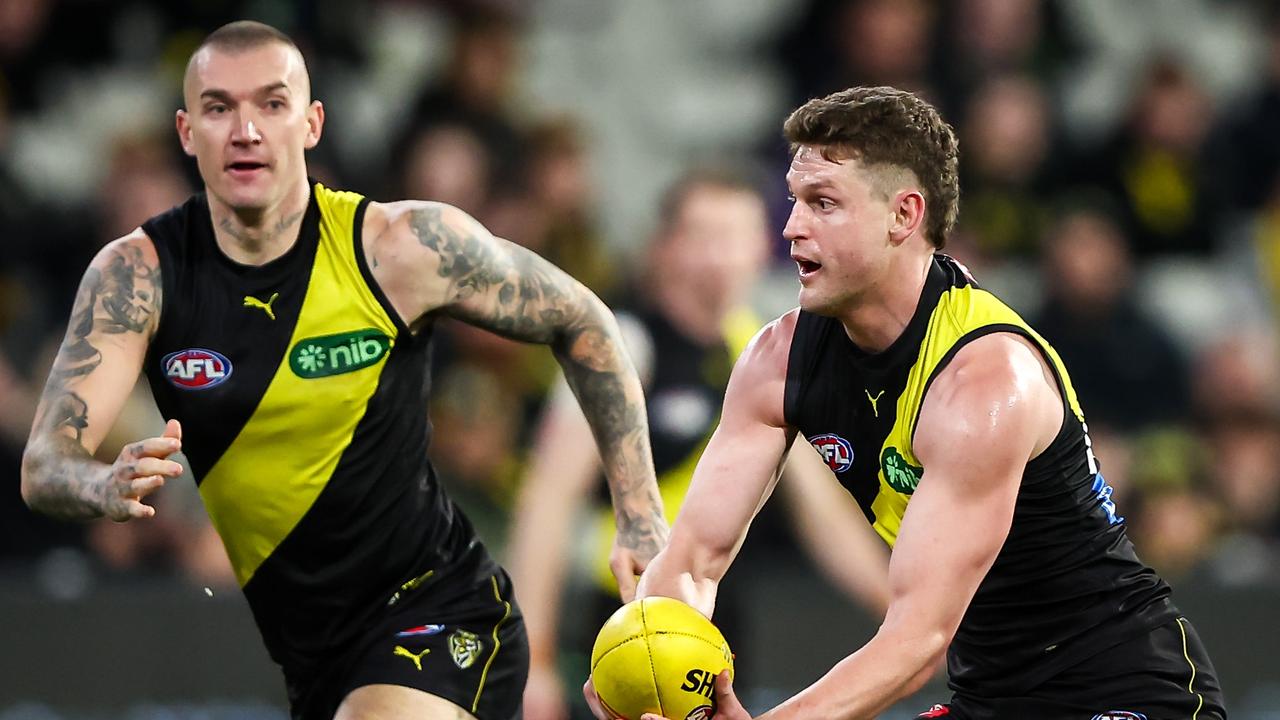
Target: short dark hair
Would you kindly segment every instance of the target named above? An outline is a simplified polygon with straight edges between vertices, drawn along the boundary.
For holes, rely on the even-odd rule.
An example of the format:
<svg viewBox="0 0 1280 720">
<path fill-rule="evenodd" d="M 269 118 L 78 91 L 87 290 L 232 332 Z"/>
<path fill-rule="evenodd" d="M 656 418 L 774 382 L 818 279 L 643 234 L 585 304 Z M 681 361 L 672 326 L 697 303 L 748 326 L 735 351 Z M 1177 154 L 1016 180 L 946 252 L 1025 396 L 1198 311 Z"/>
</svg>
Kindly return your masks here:
<svg viewBox="0 0 1280 720">
<path fill-rule="evenodd" d="M 302 61 L 304 73 L 306 75 L 305 58 L 297 45 L 288 35 L 274 27 L 257 21 L 242 20 L 225 24 L 206 36 L 190 55 L 184 74 L 183 85 L 184 96 L 192 79 L 196 58 L 204 48 L 209 47 L 231 53 L 240 53 L 273 43 L 280 43 L 293 50 Z M 307 91 L 310 92 L 310 79 L 307 75 Z"/>
<path fill-rule="evenodd" d="M 224 24 L 205 37 L 197 48 L 196 52 L 205 47 L 213 47 L 227 51 L 236 52 L 253 49 L 272 42 L 280 42 L 298 51 L 297 45 L 290 36 L 270 25 L 252 20 L 241 20 Z"/>
<path fill-rule="evenodd" d="M 764 200 L 756 174 L 745 168 L 723 164 L 697 166 L 688 170 L 667 187 L 661 198 L 659 206 L 659 220 L 661 229 L 669 229 L 674 224 L 689 198 L 699 189 L 708 188 L 748 194 Z"/>
<path fill-rule="evenodd" d="M 823 158 L 832 161 L 855 159 L 867 167 L 890 166 L 910 170 L 921 184 L 926 205 L 925 236 L 936 248 L 942 248 L 957 218 L 959 201 L 958 144 L 953 128 L 941 118 L 937 110 L 915 94 L 890 87 L 855 87 L 810 100 L 793 112 L 784 123 L 784 136 L 790 144 L 792 155 L 802 146 L 820 147 Z"/>
</svg>

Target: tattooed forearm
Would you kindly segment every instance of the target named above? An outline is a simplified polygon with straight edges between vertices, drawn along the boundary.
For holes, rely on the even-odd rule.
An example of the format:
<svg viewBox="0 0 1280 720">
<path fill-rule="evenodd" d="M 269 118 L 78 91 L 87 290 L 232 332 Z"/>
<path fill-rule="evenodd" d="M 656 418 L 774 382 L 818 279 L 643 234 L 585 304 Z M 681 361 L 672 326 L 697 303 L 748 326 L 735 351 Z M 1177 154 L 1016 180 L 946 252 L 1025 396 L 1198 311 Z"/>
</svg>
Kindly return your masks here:
<svg viewBox="0 0 1280 720">
<path fill-rule="evenodd" d="M 647 562 L 665 545 L 668 531 L 656 483 L 642 391 L 639 381 L 622 351 L 621 341 L 615 330 L 611 336 L 593 328 L 583 332 L 566 354 L 556 353 L 566 378 L 591 426 L 600 450 L 615 512 L 619 545 L 632 551 L 637 558 Z"/>
<path fill-rule="evenodd" d="M 445 311 L 467 322 L 519 340 L 550 345 L 591 426 L 604 464 L 618 521 L 619 543 L 646 561 L 665 543 L 667 531 L 654 474 L 642 388 L 623 346 L 617 323 L 605 305 L 578 282 L 531 251 L 496 239 L 466 215 L 440 204 L 424 204 L 413 212 L 409 225 L 421 244 L 438 257 L 437 275 L 448 283 L 444 293 L 450 302 Z"/>
<path fill-rule="evenodd" d="M 67 520 L 88 520 L 104 516 L 104 495 L 111 467 L 96 461 L 78 440 L 56 433 L 47 433 L 33 438 L 23 458 L 24 498 L 30 507 L 52 517 Z M 39 478 L 39 482 L 29 482 L 28 478 Z"/>
</svg>

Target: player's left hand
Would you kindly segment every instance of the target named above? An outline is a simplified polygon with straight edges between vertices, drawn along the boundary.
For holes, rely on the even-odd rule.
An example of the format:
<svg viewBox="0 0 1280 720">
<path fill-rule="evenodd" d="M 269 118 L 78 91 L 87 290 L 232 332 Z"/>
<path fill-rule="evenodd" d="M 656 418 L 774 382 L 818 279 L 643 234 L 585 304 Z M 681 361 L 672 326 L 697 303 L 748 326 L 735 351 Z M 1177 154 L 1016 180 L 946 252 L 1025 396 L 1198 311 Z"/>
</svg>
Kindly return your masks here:
<svg viewBox="0 0 1280 720">
<path fill-rule="evenodd" d="M 622 603 L 631 602 L 635 597 L 637 579 L 657 554 L 666 546 L 669 534 L 669 529 L 665 521 L 660 517 L 649 519 L 635 519 L 625 525 L 620 524 L 610 556 L 610 567 L 617 581 Z"/>
<path fill-rule="evenodd" d="M 605 709 L 594 687 L 591 677 L 589 676 L 583 687 L 583 691 L 584 697 L 592 714 L 599 720 L 615 720 L 614 716 Z"/>
<path fill-rule="evenodd" d="M 715 713 L 711 720 L 751 720 L 751 716 L 737 699 L 732 687 L 732 682 L 729 670 L 724 670 L 716 678 L 714 694 L 715 698 Z M 640 720 L 665 720 L 660 716 L 653 714 L 644 714 Z"/>
</svg>

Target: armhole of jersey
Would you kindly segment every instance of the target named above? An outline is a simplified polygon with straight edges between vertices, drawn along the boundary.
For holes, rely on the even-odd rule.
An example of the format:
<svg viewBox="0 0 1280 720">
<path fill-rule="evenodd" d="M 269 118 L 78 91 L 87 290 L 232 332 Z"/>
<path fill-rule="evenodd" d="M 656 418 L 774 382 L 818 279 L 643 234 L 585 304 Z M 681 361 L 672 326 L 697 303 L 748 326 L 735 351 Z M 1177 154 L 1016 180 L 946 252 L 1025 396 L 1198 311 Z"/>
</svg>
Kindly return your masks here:
<svg viewBox="0 0 1280 720">
<path fill-rule="evenodd" d="M 155 359 L 154 354 L 157 348 L 161 345 L 159 341 L 164 337 L 169 323 L 168 317 L 171 313 L 166 312 L 166 308 L 175 296 L 176 290 L 175 286 L 176 276 L 175 264 L 167 244 L 157 239 L 153 233 L 143 228 L 143 232 L 148 241 L 152 244 L 157 257 L 157 267 L 160 274 L 161 284 L 159 315 L 154 333 L 150 339 L 145 356 L 148 367 Z"/>
<path fill-rule="evenodd" d="M 929 391 L 933 382 L 949 364 L 960 349 L 978 338 L 997 333 L 1011 333 L 1027 339 L 1037 350 L 1054 377 L 1064 412 L 1063 427 L 1065 427 L 1068 418 L 1074 416 L 1068 397 L 1065 384 L 1052 358 L 1042 343 L 1025 328 L 1015 324 L 1005 323 L 998 323 L 975 328 L 959 338 L 947 351 L 932 370 L 921 393 L 921 397 L 911 421 L 910 439 L 913 446 L 919 418 Z M 1061 427 L 1055 438 L 1063 431 Z"/>
<path fill-rule="evenodd" d="M 806 318 L 804 312 L 798 312 L 788 352 L 788 360 L 784 390 L 784 407 L 783 422 L 789 427 L 798 428 L 797 421 L 800 409 L 799 404 L 801 399 L 802 363 L 797 362 L 797 354 L 803 351 L 797 343 L 797 338 L 800 334 L 802 321 Z"/>
<path fill-rule="evenodd" d="M 407 324 L 400 316 L 371 272 L 363 247 L 363 222 L 370 199 L 364 196 L 359 202 L 354 212 L 352 223 L 352 233 L 354 248 L 354 258 L 364 281 L 379 304 L 397 329 L 397 341 L 407 341 L 412 338 L 412 334 Z"/>
</svg>

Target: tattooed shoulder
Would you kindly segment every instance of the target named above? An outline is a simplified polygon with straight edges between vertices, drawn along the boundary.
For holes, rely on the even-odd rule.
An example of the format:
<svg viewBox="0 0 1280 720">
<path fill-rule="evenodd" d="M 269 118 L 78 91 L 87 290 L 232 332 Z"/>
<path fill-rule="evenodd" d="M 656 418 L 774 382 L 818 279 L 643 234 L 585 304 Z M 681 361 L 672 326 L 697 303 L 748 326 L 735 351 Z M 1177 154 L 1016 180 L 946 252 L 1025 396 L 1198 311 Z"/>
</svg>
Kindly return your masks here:
<svg viewBox="0 0 1280 720">
<path fill-rule="evenodd" d="M 96 329 L 109 334 L 154 332 L 158 320 L 162 296 L 162 287 L 157 254 L 150 238 L 139 230 L 107 245 L 99 254 L 87 272 L 80 293 L 90 293 L 94 302 L 86 303 L 91 309 Z"/>
<path fill-rule="evenodd" d="M 477 222 L 465 213 L 451 206 L 433 202 L 423 202 L 415 206 L 408 216 L 409 226 L 419 243 L 433 252 L 438 258 L 437 276 L 448 281 L 458 296 L 464 297 L 476 293 L 483 293 L 504 280 L 510 268 L 493 245 L 492 236 Z"/>
</svg>

